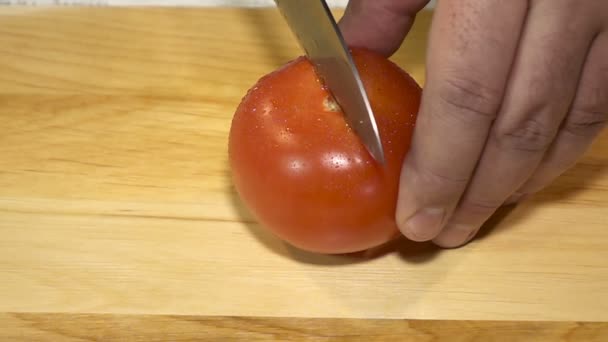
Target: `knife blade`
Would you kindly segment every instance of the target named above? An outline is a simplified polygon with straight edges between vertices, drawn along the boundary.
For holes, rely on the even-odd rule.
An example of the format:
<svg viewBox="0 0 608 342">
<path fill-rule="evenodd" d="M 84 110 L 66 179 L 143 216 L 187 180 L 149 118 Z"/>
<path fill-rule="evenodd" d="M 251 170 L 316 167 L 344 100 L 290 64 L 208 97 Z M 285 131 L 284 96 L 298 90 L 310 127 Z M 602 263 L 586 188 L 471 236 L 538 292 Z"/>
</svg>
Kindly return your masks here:
<svg viewBox="0 0 608 342">
<path fill-rule="evenodd" d="M 380 135 L 370 102 L 351 54 L 339 30 L 336 22 L 328 6 L 324 0 L 275 0 L 276 5 L 311 62 L 312 62 L 318 75 L 333 96 L 343 112 L 347 122 L 361 140 L 366 148 L 376 161 L 383 164 L 385 160 Z"/>
</svg>

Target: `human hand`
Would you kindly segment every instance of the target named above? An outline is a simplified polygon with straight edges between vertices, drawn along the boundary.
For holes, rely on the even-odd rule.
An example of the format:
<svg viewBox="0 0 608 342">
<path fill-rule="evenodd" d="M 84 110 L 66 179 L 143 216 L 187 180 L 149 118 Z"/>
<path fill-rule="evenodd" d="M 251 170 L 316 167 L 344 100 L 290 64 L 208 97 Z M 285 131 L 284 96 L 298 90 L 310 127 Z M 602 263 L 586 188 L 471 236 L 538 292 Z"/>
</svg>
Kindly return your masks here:
<svg viewBox="0 0 608 342">
<path fill-rule="evenodd" d="M 400 229 L 407 238 L 417 241 L 432 241 L 441 247 L 458 247 L 471 240 L 486 220 L 503 204 L 520 200 L 543 189 L 578 160 L 605 126 L 608 119 L 608 0 L 521 0 L 511 1 L 489 0 L 451 0 L 438 2 L 428 42 L 426 83 L 412 145 L 403 167 L 396 217 Z M 398 48 L 411 26 L 415 15 L 429 1 L 419 0 L 351 0 L 339 25 L 348 44 L 373 49 L 388 56 Z"/>
</svg>

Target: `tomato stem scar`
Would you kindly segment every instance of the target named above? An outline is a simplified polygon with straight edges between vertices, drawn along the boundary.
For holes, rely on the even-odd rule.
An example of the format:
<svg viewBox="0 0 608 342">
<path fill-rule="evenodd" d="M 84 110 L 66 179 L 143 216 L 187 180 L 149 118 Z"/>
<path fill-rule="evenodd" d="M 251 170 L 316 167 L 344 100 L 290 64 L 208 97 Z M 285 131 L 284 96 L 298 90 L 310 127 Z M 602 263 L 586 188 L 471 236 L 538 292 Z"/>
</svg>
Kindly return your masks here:
<svg viewBox="0 0 608 342">
<path fill-rule="evenodd" d="M 325 98 L 323 102 L 324 109 L 327 111 L 333 112 L 337 112 L 341 109 L 339 105 L 335 99 L 333 97 L 329 96 Z"/>
</svg>

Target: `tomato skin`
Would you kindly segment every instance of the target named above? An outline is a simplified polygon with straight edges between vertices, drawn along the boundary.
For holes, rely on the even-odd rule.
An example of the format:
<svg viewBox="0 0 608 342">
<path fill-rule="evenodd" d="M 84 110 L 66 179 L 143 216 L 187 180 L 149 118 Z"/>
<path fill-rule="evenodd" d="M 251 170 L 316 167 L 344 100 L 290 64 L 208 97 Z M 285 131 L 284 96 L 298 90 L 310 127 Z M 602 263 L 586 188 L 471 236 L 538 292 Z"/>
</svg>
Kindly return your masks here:
<svg viewBox="0 0 608 342">
<path fill-rule="evenodd" d="M 301 56 L 260 79 L 247 93 L 238 107 L 232 122 L 229 139 L 229 155 L 234 185 L 242 200 L 261 224 L 281 239 L 299 248 L 313 252 L 330 254 L 347 253 L 364 250 L 386 243 L 398 235 L 395 214 L 401 165 L 408 150 L 419 106 L 421 89 L 412 77 L 388 59 L 366 50 L 352 48 L 352 54 L 371 102 L 383 143 L 386 162 L 383 166 L 376 162 L 347 123 L 340 109 L 333 106 L 328 92 L 317 77 L 309 60 Z"/>
</svg>

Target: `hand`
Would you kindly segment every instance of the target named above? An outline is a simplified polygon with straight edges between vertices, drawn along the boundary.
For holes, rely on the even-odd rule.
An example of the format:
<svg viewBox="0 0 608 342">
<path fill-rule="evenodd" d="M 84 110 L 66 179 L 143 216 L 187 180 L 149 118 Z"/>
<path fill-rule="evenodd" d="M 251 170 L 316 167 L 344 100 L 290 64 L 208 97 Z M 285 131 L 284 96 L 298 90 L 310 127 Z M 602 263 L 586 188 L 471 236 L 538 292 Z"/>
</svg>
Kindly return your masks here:
<svg viewBox="0 0 608 342">
<path fill-rule="evenodd" d="M 438 2 L 429 36 L 426 79 L 420 111 L 411 149 L 403 166 L 396 218 L 401 231 L 410 239 L 417 241 L 432 241 L 441 247 L 458 247 L 471 240 L 486 220 L 503 204 L 520 200 L 544 188 L 579 159 L 608 121 L 608 0 L 451 0 Z M 346 40 L 350 45 L 368 47 L 389 56 L 398 48 L 411 26 L 415 15 L 428 1 L 418 0 L 351 0 L 340 25 Z"/>
</svg>

